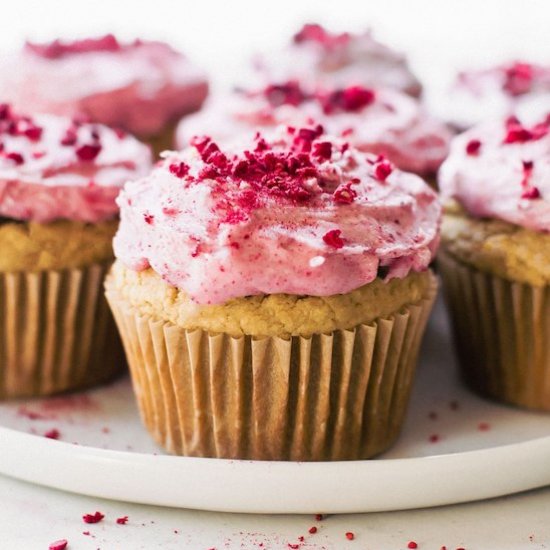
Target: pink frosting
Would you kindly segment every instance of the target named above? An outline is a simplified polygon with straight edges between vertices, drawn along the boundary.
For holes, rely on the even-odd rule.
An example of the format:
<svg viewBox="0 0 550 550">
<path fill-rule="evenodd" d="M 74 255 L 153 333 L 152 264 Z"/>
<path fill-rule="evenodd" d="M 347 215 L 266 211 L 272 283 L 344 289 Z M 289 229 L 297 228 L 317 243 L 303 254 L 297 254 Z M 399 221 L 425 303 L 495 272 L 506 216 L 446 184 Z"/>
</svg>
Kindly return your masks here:
<svg viewBox="0 0 550 550">
<path fill-rule="evenodd" d="M 368 87 L 387 87 L 399 90 L 414 96 L 419 96 L 421 92 L 421 85 L 410 69 L 404 55 L 375 40 L 370 31 L 359 33 L 334 33 L 316 24 L 306 24 L 294 37 L 292 43 L 285 49 L 269 55 L 259 56 L 256 60 L 256 67 L 258 74 L 264 81 L 277 82 L 294 79 L 299 79 L 314 86 L 341 87 L 352 85 L 360 85 Z"/>
<path fill-rule="evenodd" d="M 318 120 L 330 135 L 345 137 L 354 146 L 363 151 L 384 155 L 401 169 L 425 175 L 435 173 L 447 155 L 451 132 L 444 124 L 427 114 L 418 101 L 400 92 L 388 89 L 373 90 L 356 86 L 330 91 L 319 91 L 307 94 L 297 82 L 290 82 L 280 85 L 270 85 L 260 92 L 248 93 L 236 93 L 230 98 L 219 99 L 199 113 L 187 117 L 180 122 L 176 135 L 177 148 L 183 148 L 196 133 L 206 133 L 218 141 L 225 141 L 242 132 L 253 132 L 259 128 L 264 133 L 271 131 L 280 124 L 302 126 Z"/>
<path fill-rule="evenodd" d="M 127 185 L 117 200 L 121 210 L 121 223 L 114 241 L 115 254 L 129 269 L 140 270 L 151 267 L 170 284 L 182 290 L 199 304 L 222 303 L 234 297 L 278 293 L 323 296 L 348 292 L 370 282 L 377 277 L 404 277 L 411 271 L 426 270 L 438 245 L 441 208 L 436 193 L 417 176 L 394 169 L 390 163 L 376 156 L 359 152 L 343 140 L 324 136 L 320 127 L 295 129 L 284 128 L 268 142 L 260 136 L 221 150 L 210 138 L 195 139 L 194 145 L 178 153 L 168 152 L 164 161 L 148 177 Z"/>
<path fill-rule="evenodd" d="M 526 125 L 513 118 L 503 122 L 490 122 L 477 126 L 458 136 L 452 142 L 451 153 L 440 169 L 439 184 L 444 199 L 454 198 L 459 201 L 472 216 L 483 218 L 495 218 L 537 231 L 550 232 L 550 118 L 546 117 L 542 122 Z"/>
<path fill-rule="evenodd" d="M 208 89 L 205 74 L 190 63 L 187 58 L 164 43 L 136 41 L 130 44 L 120 44 L 111 34 L 105 37 L 65 43 L 58 41 L 42 45 L 27 44 L 21 51 L 3 56 L 0 62 L 0 98 L 27 112 L 56 114 L 68 116 L 85 115 L 94 121 L 121 128 L 138 135 L 152 135 L 158 133 L 170 122 L 199 108 L 206 97 Z"/>
<path fill-rule="evenodd" d="M 130 136 L 97 124 L 88 124 L 53 115 L 38 115 L 33 118 L 14 114 L 8 105 L 2 104 L 0 108 L 0 216 L 21 220 L 32 220 L 43 223 L 61 219 L 90 222 L 96 222 L 116 217 L 118 210 L 115 200 L 123 184 L 130 179 L 143 176 L 151 170 L 151 153 L 148 147 Z"/>
<path fill-rule="evenodd" d="M 511 114 L 534 109 L 539 102 L 544 103 L 546 110 L 549 106 L 548 95 L 550 91 L 550 67 L 541 66 L 523 61 L 514 61 L 486 69 L 466 71 L 459 73 L 452 87 L 448 96 L 439 107 L 449 122 L 458 129 L 464 130 L 482 121 L 493 118 L 500 119 Z"/>
</svg>

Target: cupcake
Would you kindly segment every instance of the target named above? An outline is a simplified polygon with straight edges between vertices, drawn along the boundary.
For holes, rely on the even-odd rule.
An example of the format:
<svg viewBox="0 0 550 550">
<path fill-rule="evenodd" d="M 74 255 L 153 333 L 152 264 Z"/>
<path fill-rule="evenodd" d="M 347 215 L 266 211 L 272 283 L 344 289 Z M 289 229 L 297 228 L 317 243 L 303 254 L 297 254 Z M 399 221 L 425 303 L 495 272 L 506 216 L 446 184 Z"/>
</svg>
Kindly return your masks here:
<svg viewBox="0 0 550 550">
<path fill-rule="evenodd" d="M 389 89 L 375 89 L 356 86 L 327 90 L 321 89 L 309 90 L 296 80 L 279 84 L 271 84 L 257 91 L 238 91 L 227 97 L 220 98 L 200 112 L 181 120 L 176 133 L 177 148 L 182 148 L 197 131 L 205 132 L 219 143 L 245 132 L 252 135 L 259 127 L 264 134 L 274 131 L 278 125 L 283 124 L 299 127 L 319 121 L 329 134 L 345 138 L 352 145 L 362 151 L 383 155 L 400 169 L 418 174 L 435 182 L 435 174 L 447 155 L 451 134 L 448 128 L 428 114 L 417 100 L 400 92 Z"/>
<path fill-rule="evenodd" d="M 359 33 L 335 33 L 317 24 L 307 24 L 294 35 L 291 43 L 282 50 L 270 54 L 259 55 L 255 60 L 256 78 L 262 82 L 280 82 L 299 79 L 311 85 L 332 88 L 341 88 L 353 85 L 368 87 L 382 87 L 395 89 L 416 97 L 420 96 L 422 90 L 421 85 L 417 78 L 411 71 L 404 55 L 377 41 L 370 31 Z"/>
<path fill-rule="evenodd" d="M 450 155 L 440 170 L 439 184 L 446 204 L 442 233 L 442 249 L 439 262 L 453 321 L 457 349 L 465 381 L 479 394 L 510 404 L 535 409 L 550 410 L 550 252 L 550 116 L 537 123 L 527 125 L 514 118 L 499 122 L 489 122 L 475 127 L 454 139 Z"/>
<path fill-rule="evenodd" d="M 22 50 L 4 56 L 0 66 L 0 98 L 27 112 L 55 114 L 72 117 L 85 115 L 89 120 L 125 130 L 152 145 L 155 151 L 172 148 L 174 126 L 181 117 L 200 108 L 207 94 L 208 88 L 205 74 L 197 68 L 183 55 L 164 43 L 137 40 L 130 43 L 121 43 L 112 34 L 103 37 L 71 41 L 56 40 L 45 44 L 26 43 Z"/>
<path fill-rule="evenodd" d="M 501 119 L 514 114 L 521 116 L 534 116 L 532 114 L 550 111 L 550 67 L 522 61 L 513 61 L 485 69 L 464 71 L 459 73 L 450 88 L 435 107 L 450 124 L 460 132 L 488 119 Z"/>
<path fill-rule="evenodd" d="M 278 136 L 228 144 L 223 150 L 209 137 L 195 138 L 190 146 L 178 153 L 169 153 L 150 176 L 127 185 L 118 199 L 122 222 L 113 243 L 117 260 L 106 282 L 106 292 L 123 340 L 143 421 L 158 443 L 173 453 L 192 456 L 271 460 L 346 460 L 372 457 L 389 447 L 397 436 L 404 417 L 420 342 L 436 289 L 435 279 L 428 269 L 439 239 L 440 204 L 434 191 L 418 176 L 398 171 L 387 161 L 358 151 L 342 140 L 323 135 L 321 128 L 282 128 Z"/>
<path fill-rule="evenodd" d="M 6 103 L 0 109 L 0 280 L 0 398 L 47 395 L 88 386 L 108 380 L 124 366 L 116 330 L 101 291 L 102 279 L 113 259 L 112 239 L 117 227 L 118 208 L 115 199 L 124 181 L 145 175 L 151 168 L 150 149 L 133 138 L 97 124 L 88 124 L 53 115 L 24 116 L 16 114 Z"/>
</svg>

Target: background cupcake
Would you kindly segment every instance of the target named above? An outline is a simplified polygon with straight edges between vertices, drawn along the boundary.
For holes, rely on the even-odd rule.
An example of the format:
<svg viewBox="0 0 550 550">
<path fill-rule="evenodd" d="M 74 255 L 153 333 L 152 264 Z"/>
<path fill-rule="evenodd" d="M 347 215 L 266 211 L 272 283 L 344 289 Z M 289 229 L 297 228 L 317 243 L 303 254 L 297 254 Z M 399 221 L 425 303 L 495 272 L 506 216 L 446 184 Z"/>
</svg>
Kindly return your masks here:
<svg viewBox="0 0 550 550">
<path fill-rule="evenodd" d="M 306 24 L 294 35 L 290 44 L 281 50 L 267 54 L 257 56 L 255 63 L 256 75 L 259 81 L 265 84 L 272 82 L 284 82 L 290 80 L 300 80 L 309 86 L 316 87 L 340 88 L 355 85 L 366 87 L 381 87 L 395 89 L 413 96 L 420 96 L 422 88 L 420 82 L 410 69 L 404 55 L 377 41 L 370 31 L 359 33 L 344 32 L 340 33 L 334 32 L 316 24 Z"/>
<path fill-rule="evenodd" d="M 460 132 L 488 119 L 500 119 L 514 114 L 532 116 L 550 111 L 550 67 L 525 61 L 513 61 L 485 69 L 460 71 L 444 97 L 434 105 L 448 123 Z"/>
<path fill-rule="evenodd" d="M 547 116 L 543 121 L 526 126 L 514 118 L 475 127 L 453 140 L 450 156 L 441 168 L 439 182 L 447 207 L 442 232 L 443 243 L 440 263 L 453 319 L 458 353 L 466 381 L 479 393 L 510 403 L 531 408 L 550 410 L 550 282 L 550 120 Z"/>
<path fill-rule="evenodd" d="M 356 151 L 344 141 L 324 136 L 318 128 L 284 129 L 270 141 L 260 137 L 222 150 L 209 138 L 196 138 L 184 152 L 169 154 L 149 177 L 127 185 L 118 200 L 121 210 L 121 225 L 114 242 L 117 261 L 107 280 L 107 295 L 122 335 L 143 420 L 155 439 L 171 452 L 195 456 L 283 460 L 325 460 L 366 458 L 381 452 L 395 440 L 403 420 L 420 341 L 435 292 L 435 281 L 427 269 L 438 242 L 440 207 L 435 193 L 417 176 L 397 171 L 389 162 Z"/>
<path fill-rule="evenodd" d="M 204 73 L 196 67 L 183 55 L 164 43 L 137 40 L 130 43 L 121 43 L 112 34 L 103 37 L 71 41 L 56 40 L 45 44 L 26 43 L 20 51 L 2 57 L 0 65 L 0 98 L 13 104 L 15 108 L 34 113 L 49 113 L 73 117 L 83 115 L 92 121 L 123 129 L 151 144 L 156 151 L 172 148 L 174 124 L 184 115 L 199 109 L 209 90 Z"/>
<path fill-rule="evenodd" d="M 296 80 L 280 84 L 271 84 L 257 91 L 238 91 L 227 97 L 218 97 L 216 101 L 199 113 L 183 119 L 177 129 L 176 141 L 178 148 L 184 147 L 197 132 L 204 132 L 219 141 L 230 139 L 244 132 L 252 135 L 259 127 L 264 134 L 274 131 L 279 124 L 302 126 L 318 121 L 329 134 L 343 137 L 361 151 L 383 155 L 403 170 L 413 172 L 426 177 L 434 178 L 437 170 L 447 155 L 451 134 L 445 125 L 429 115 L 415 99 L 395 90 L 352 86 L 330 89 L 310 89 Z"/>
<path fill-rule="evenodd" d="M 112 238 L 116 230 L 118 211 L 115 200 L 122 184 L 129 179 L 146 174 L 151 166 L 150 149 L 133 138 L 96 124 L 83 124 L 67 118 L 50 115 L 25 116 L 14 113 L 9 105 L 0 106 L 0 275 L 0 315 L 3 329 L 0 333 L 0 398 L 45 395 L 85 386 L 108 379 L 122 369 L 121 355 L 110 316 L 100 290 L 103 276 L 112 261 Z"/>
</svg>

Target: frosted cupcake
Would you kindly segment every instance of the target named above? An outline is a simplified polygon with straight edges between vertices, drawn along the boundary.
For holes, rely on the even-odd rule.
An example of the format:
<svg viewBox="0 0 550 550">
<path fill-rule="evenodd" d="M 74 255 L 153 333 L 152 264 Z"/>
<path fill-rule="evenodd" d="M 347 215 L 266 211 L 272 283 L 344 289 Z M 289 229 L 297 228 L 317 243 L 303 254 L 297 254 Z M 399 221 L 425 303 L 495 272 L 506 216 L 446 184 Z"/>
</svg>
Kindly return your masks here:
<svg viewBox="0 0 550 550">
<path fill-rule="evenodd" d="M 239 91 L 228 97 L 219 98 L 199 113 L 183 119 L 177 128 L 176 141 L 178 148 L 184 147 L 191 137 L 199 131 L 205 132 L 218 142 L 222 142 L 244 133 L 252 135 L 259 128 L 265 135 L 273 131 L 281 124 L 300 127 L 318 120 L 330 135 L 343 137 L 361 151 L 383 155 L 400 169 L 434 179 L 437 170 L 447 155 L 451 134 L 446 126 L 429 115 L 418 101 L 400 92 L 389 89 L 375 89 L 356 86 L 327 90 L 322 88 L 310 92 L 296 80 L 280 84 L 271 84 L 258 91 Z"/>
<path fill-rule="evenodd" d="M 442 233 L 443 244 L 440 263 L 454 323 L 457 348 L 465 378 L 469 385 L 482 394 L 509 403 L 535 409 L 550 410 L 550 255 L 550 146 L 549 117 L 532 125 L 523 124 L 515 118 L 474 127 L 454 140 L 449 158 L 441 168 L 439 182 L 447 207 Z"/>
<path fill-rule="evenodd" d="M 550 67 L 522 61 L 514 61 L 486 69 L 465 71 L 460 72 L 447 94 L 437 107 L 448 122 L 458 130 L 465 130 L 487 119 L 501 119 L 514 114 L 521 116 L 550 111 Z"/>
<path fill-rule="evenodd" d="M 221 150 L 209 137 L 197 138 L 181 153 L 170 153 L 150 176 L 127 185 L 118 200 L 121 210 L 121 224 L 114 241 L 116 263 L 106 282 L 107 296 L 123 338 L 143 421 L 156 440 L 170 452 L 193 456 L 281 460 L 329 460 L 366 458 L 382 452 L 396 439 L 404 416 L 421 338 L 435 292 L 435 281 L 428 268 L 439 239 L 440 206 L 436 194 L 417 176 L 396 170 L 389 162 L 357 151 L 345 141 L 328 137 L 318 128 L 285 129 L 268 141 L 261 137 Z"/>
<path fill-rule="evenodd" d="M 262 83 L 281 82 L 299 79 L 310 86 L 315 87 L 341 88 L 356 85 L 367 87 L 379 87 L 395 89 L 414 96 L 421 95 L 421 84 L 412 72 L 404 55 L 377 41 L 370 31 L 359 33 L 344 32 L 340 33 L 333 32 L 317 24 L 306 24 L 293 38 L 291 43 L 284 49 L 257 57 L 255 61 L 256 76 Z"/>
<path fill-rule="evenodd" d="M 88 386 L 111 378 L 124 365 L 112 321 L 101 291 L 102 279 L 113 258 L 111 241 L 117 226 L 118 209 L 115 199 L 124 181 L 144 175 L 151 169 L 150 149 L 133 138 L 96 124 L 86 124 L 51 115 L 23 116 L 14 113 L 8 104 L 1 104 L 0 112 L 0 316 L 3 329 L 0 333 L 0 398 L 46 395 Z"/>
<path fill-rule="evenodd" d="M 151 144 L 156 151 L 172 148 L 174 124 L 184 115 L 200 108 L 207 94 L 208 88 L 205 74 L 197 68 L 183 55 L 164 43 L 137 40 L 130 43 L 120 43 L 112 34 L 103 37 L 71 41 L 56 40 L 46 44 L 27 43 L 20 51 L 3 56 L 0 66 L 0 97 L 26 112 L 55 114 L 72 117 L 85 115 L 89 120 L 125 130 Z"/>
</svg>

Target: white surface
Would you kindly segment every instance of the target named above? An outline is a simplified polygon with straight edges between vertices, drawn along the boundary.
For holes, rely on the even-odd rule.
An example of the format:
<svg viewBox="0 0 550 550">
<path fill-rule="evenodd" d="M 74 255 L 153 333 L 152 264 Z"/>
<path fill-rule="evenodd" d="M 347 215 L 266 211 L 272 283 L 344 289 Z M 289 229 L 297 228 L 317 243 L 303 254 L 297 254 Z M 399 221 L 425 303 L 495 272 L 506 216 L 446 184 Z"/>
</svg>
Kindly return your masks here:
<svg viewBox="0 0 550 550">
<path fill-rule="evenodd" d="M 513 409 L 479 399 L 463 388 L 456 378 L 446 318 L 440 301 L 430 322 L 405 429 L 397 445 L 378 460 L 323 463 L 262 462 L 204 459 L 162 456 L 140 424 L 128 380 L 76 396 L 0 405 L 0 472 L 45 485 L 88 495 L 132 502 L 208 510 L 255 513 L 340 513 L 394 510 L 440 505 L 493 497 L 543 486 L 550 483 L 550 416 Z M 42 437 L 52 427 L 60 431 L 60 441 Z"/>
</svg>

